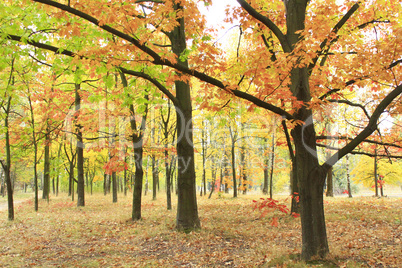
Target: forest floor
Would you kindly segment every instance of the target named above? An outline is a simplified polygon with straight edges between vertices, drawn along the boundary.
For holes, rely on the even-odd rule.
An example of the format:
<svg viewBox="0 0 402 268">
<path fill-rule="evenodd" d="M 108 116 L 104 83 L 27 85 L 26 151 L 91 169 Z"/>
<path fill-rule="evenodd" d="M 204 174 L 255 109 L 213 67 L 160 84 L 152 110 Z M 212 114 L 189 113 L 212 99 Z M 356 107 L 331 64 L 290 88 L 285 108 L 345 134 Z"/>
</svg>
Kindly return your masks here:
<svg viewBox="0 0 402 268">
<path fill-rule="evenodd" d="M 402 198 L 387 198 L 359 197 L 351 198 L 325 198 L 327 229 L 330 253 L 325 261 L 318 260 L 307 263 L 300 260 L 301 244 L 300 218 L 294 218 L 279 211 L 271 212 L 260 218 L 261 212 L 253 209 L 253 199 L 258 200 L 260 195 L 240 195 L 236 200 L 227 195 L 213 195 L 211 199 L 204 197 L 198 197 L 199 211 L 202 229 L 186 234 L 175 230 L 176 203 L 171 211 L 167 211 L 165 197 L 161 194 L 156 201 L 152 201 L 150 194 L 143 198 L 143 220 L 131 222 L 131 197 L 120 195 L 118 203 L 111 203 L 112 197 L 100 194 L 86 195 L 86 206 L 79 208 L 64 194 L 58 197 L 51 197 L 50 202 L 40 200 L 39 212 L 34 212 L 32 199 L 15 205 L 15 219 L 12 223 L 7 220 L 7 210 L 0 211 L 0 267 L 398 267 L 402 262 Z M 280 203 L 289 204 L 289 198 L 279 197 Z"/>
</svg>

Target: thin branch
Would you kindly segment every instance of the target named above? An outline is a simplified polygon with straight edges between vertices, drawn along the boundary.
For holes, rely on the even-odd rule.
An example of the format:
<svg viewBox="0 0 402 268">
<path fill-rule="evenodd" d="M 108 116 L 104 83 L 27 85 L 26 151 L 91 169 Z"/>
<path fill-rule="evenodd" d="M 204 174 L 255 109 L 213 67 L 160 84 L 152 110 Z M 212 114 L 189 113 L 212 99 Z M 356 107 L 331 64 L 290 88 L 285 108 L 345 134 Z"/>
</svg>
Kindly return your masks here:
<svg viewBox="0 0 402 268">
<path fill-rule="evenodd" d="M 291 52 L 291 48 L 287 40 L 286 35 L 284 35 L 277 25 L 267 17 L 264 16 L 253 8 L 251 5 L 244 0 L 237 0 L 237 1 L 246 12 L 251 16 L 269 28 L 278 39 L 281 45 L 284 52 L 289 53 Z"/>
<path fill-rule="evenodd" d="M 370 119 L 370 116 L 364 106 L 361 104 L 354 103 L 348 100 L 341 100 L 332 99 L 328 100 L 329 102 L 334 103 L 338 103 L 345 104 L 355 107 L 361 108 L 368 119 Z"/>
<path fill-rule="evenodd" d="M 360 5 L 359 3 L 355 3 L 349 10 L 342 18 L 334 27 L 329 35 L 329 36 L 334 35 L 336 35 L 339 31 L 346 23 L 352 15 L 356 12 Z M 327 37 L 320 45 L 320 51 L 328 52 L 332 44 L 336 42 L 338 38 L 328 39 L 331 37 Z M 311 64 L 308 66 L 309 74 L 311 74 L 313 69 L 318 61 L 319 55 L 318 53 L 317 56 L 313 59 Z"/>
<path fill-rule="evenodd" d="M 341 149 L 324 163 L 322 167 L 327 170 L 335 164 L 339 160 L 346 155 L 352 151 L 363 141 L 375 131 L 377 130 L 377 122 L 381 115 L 384 111 L 396 98 L 402 94 L 402 84 L 401 84 L 388 94 L 379 104 L 374 111 L 366 127 L 349 143 Z"/>
<path fill-rule="evenodd" d="M 372 157 L 382 157 L 387 158 L 402 159 L 402 155 L 390 155 L 378 154 L 374 154 L 366 152 L 356 151 L 351 151 L 350 154 L 357 155 L 364 155 Z M 328 145 L 320 144 L 316 144 L 317 147 L 320 147 L 332 150 L 340 150 L 340 148 L 333 147 Z"/>
<path fill-rule="evenodd" d="M 316 136 L 316 140 L 349 140 L 349 141 L 353 140 L 353 138 L 345 136 L 336 136 L 318 135 L 320 136 Z M 380 145 L 387 146 L 391 147 L 402 148 L 402 146 L 398 145 L 394 143 L 388 143 L 365 139 L 363 142 Z"/>
</svg>

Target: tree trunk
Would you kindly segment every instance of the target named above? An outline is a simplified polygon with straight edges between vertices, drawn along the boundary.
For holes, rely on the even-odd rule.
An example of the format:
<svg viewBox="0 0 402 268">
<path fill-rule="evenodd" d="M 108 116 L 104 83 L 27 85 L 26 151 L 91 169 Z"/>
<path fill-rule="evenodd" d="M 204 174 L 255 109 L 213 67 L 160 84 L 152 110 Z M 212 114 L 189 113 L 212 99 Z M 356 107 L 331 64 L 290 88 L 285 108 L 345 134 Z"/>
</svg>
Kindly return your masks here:
<svg viewBox="0 0 402 268">
<path fill-rule="evenodd" d="M 81 127 L 83 127 L 77 123 L 79 122 L 76 122 L 76 128 L 77 144 L 76 148 L 77 156 L 77 205 L 78 207 L 83 206 L 85 206 L 85 190 L 84 169 L 84 157 L 83 153 L 84 149 L 84 145 L 82 136 Z M 79 92 L 80 88 L 80 84 L 75 84 L 75 108 L 76 112 L 80 112 L 81 98 Z"/>
<path fill-rule="evenodd" d="M 117 193 L 118 191 L 118 185 L 116 176 L 116 172 L 113 172 L 112 175 L 112 187 L 113 197 L 113 201 L 111 202 L 116 203 L 117 203 L 118 199 Z"/>
<path fill-rule="evenodd" d="M 240 174 L 240 185 L 242 189 L 238 189 L 243 191 L 243 194 L 246 194 L 247 190 L 247 179 L 246 166 L 247 166 L 246 162 L 245 151 L 244 142 L 242 141 L 243 142 L 240 149 L 240 161 L 241 165 Z"/>
<path fill-rule="evenodd" d="M 312 111 L 305 106 L 303 106 L 293 114 L 295 118 L 305 123 L 297 126 L 292 130 L 292 134 L 295 146 L 295 162 L 296 166 L 295 170 L 299 188 L 301 211 L 302 239 L 302 260 L 309 260 L 314 256 L 325 257 L 329 251 L 327 239 L 324 210 L 323 195 L 326 170 L 318 164 L 318 160 L 316 146 L 316 135 L 313 122 Z M 294 49 L 296 45 L 302 38 L 301 33 L 305 28 L 305 16 L 308 1 L 300 1 L 290 0 L 285 2 L 286 8 L 286 19 L 287 31 L 286 35 L 288 43 L 291 47 L 290 49 Z M 290 90 L 297 100 L 307 103 L 311 100 L 309 84 L 309 71 L 307 67 L 295 67 L 291 70 L 290 77 Z"/>
<path fill-rule="evenodd" d="M 294 130 L 293 137 L 295 141 L 296 151 L 296 170 L 298 173 L 300 195 L 302 234 L 302 259 L 307 260 L 314 256 L 324 257 L 329 253 L 327 238 L 324 211 L 323 194 L 325 178 L 325 171 L 319 166 L 316 151 L 310 151 L 309 148 L 315 148 L 315 134 L 313 125 L 309 125 L 303 130 L 301 126 L 297 126 Z"/>
<path fill-rule="evenodd" d="M 210 199 L 215 189 L 216 177 L 215 159 L 212 155 L 212 159 L 211 174 L 212 182 L 209 197 L 208 195 L 208 199 Z"/>
<path fill-rule="evenodd" d="M 127 174 L 127 170 L 125 167 L 124 172 L 123 184 L 124 190 L 124 196 L 127 196 L 127 182 L 128 178 Z M 125 163 L 127 163 L 127 157 L 125 157 Z M 126 150 L 125 148 L 125 152 L 126 154 Z"/>
<path fill-rule="evenodd" d="M 47 126 L 47 132 L 45 136 L 45 141 L 44 160 L 44 165 L 43 186 L 42 199 L 44 199 L 49 200 L 50 184 L 50 146 L 49 129 Z"/>
<path fill-rule="evenodd" d="M 157 160 L 155 155 L 153 155 L 152 158 L 152 184 L 153 198 L 151 199 L 156 200 L 157 192 L 157 186 L 159 178 L 159 168 Z"/>
<path fill-rule="evenodd" d="M 378 197 L 379 196 L 378 189 L 378 174 L 377 157 L 377 150 L 375 150 L 374 165 L 374 181 L 375 193 L 375 197 Z"/>
<path fill-rule="evenodd" d="M 143 177 L 144 173 L 142 165 L 143 157 L 143 153 L 142 138 L 138 141 L 137 141 L 134 147 L 135 167 L 134 184 L 133 195 L 132 218 L 132 220 L 137 220 L 141 219 L 141 209 L 142 195 L 142 191 Z"/>
<path fill-rule="evenodd" d="M 7 106 L 5 110 L 5 117 L 4 121 L 5 123 L 4 125 L 6 130 L 5 133 L 5 137 L 6 157 L 6 161 L 0 163 L 2 164 L 5 176 L 5 181 L 7 190 L 8 212 L 8 220 L 13 221 L 14 219 L 14 211 L 13 194 L 13 190 L 11 178 L 11 147 L 10 143 L 9 120 L 9 116 L 11 108 L 11 103 L 12 97 L 9 96 L 8 99 Z"/>
<path fill-rule="evenodd" d="M 166 186 L 167 204 L 167 210 L 171 210 L 172 209 L 171 198 L 171 170 L 169 167 L 169 155 L 167 150 L 167 146 L 165 143 L 165 149 L 164 153 L 165 159 L 165 174 Z"/>
<path fill-rule="evenodd" d="M 176 225 L 177 229 L 187 231 L 200 228 L 200 221 L 198 215 L 198 211 L 196 195 L 196 183 L 193 140 L 192 109 L 190 87 L 189 83 L 177 80 L 175 81 L 176 95 L 179 104 L 176 108 L 177 124 L 177 153 L 178 159 L 177 182 L 177 189 L 178 199 Z M 183 16 L 176 19 L 178 24 L 168 35 L 172 45 L 172 51 L 177 57 L 181 65 L 188 67 L 188 61 L 180 59 L 181 54 L 185 51 L 186 47 L 185 25 Z M 183 8 L 178 2 L 174 1 L 173 5 L 175 10 L 179 12 L 183 12 Z M 182 75 L 178 73 L 177 75 Z"/>
<path fill-rule="evenodd" d="M 266 154 L 264 153 L 264 162 L 263 175 L 264 173 L 263 187 L 262 191 L 264 195 L 268 194 L 269 175 L 269 168 L 268 170 L 269 162 L 268 153 Z M 267 144 L 268 144 L 268 141 L 265 137 L 264 139 L 264 143 Z M 268 145 L 266 149 L 267 151 L 268 149 Z"/>
<path fill-rule="evenodd" d="M 275 160 L 275 133 L 276 129 L 275 124 L 275 118 L 274 121 L 272 132 L 271 150 L 271 163 L 270 176 L 269 191 L 270 197 L 272 200 L 273 196 L 273 176 Z"/>
<path fill-rule="evenodd" d="M 349 198 L 352 198 L 351 183 L 350 178 L 349 161 L 349 156 L 347 155 L 345 156 L 346 162 L 347 183 L 348 193 Z"/>
<path fill-rule="evenodd" d="M 134 178 L 133 194 L 132 213 L 132 220 L 134 221 L 142 219 L 141 218 L 142 187 L 144 173 L 142 164 L 143 160 L 143 136 L 145 129 L 146 125 L 146 121 L 148 110 L 148 106 L 146 103 L 144 114 L 142 115 L 141 124 L 138 130 L 137 127 L 137 122 L 136 124 L 134 105 L 131 103 L 129 107 L 130 111 L 130 125 L 132 132 L 132 140 L 134 152 L 135 171 Z M 128 83 L 125 76 L 122 72 L 120 75 L 124 88 L 128 87 Z M 144 97 L 148 100 L 148 94 Z"/>
<path fill-rule="evenodd" d="M 31 121 L 32 132 L 32 136 L 34 148 L 34 161 L 33 165 L 34 171 L 34 196 L 35 194 L 34 201 L 34 207 L 35 211 L 38 211 L 38 176 L 37 172 L 38 158 L 38 144 L 36 136 L 35 127 L 35 120 L 32 102 L 30 92 L 28 86 L 28 99 L 30 111 Z M 59 157 L 60 159 L 61 146 L 60 144 L 59 151 Z M 58 187 L 58 181 L 57 182 L 57 186 L 56 190 Z M 57 179 L 58 180 L 58 176 Z"/>
<path fill-rule="evenodd" d="M 327 189 L 326 196 L 328 197 L 332 197 L 334 196 L 333 191 L 333 167 L 330 167 L 329 171 L 328 169 L 327 178 Z"/>
<path fill-rule="evenodd" d="M 236 174 L 235 157 L 235 144 L 232 140 L 231 147 L 231 152 L 232 170 L 233 188 L 233 197 L 236 198 L 237 196 L 237 189 Z"/>
</svg>

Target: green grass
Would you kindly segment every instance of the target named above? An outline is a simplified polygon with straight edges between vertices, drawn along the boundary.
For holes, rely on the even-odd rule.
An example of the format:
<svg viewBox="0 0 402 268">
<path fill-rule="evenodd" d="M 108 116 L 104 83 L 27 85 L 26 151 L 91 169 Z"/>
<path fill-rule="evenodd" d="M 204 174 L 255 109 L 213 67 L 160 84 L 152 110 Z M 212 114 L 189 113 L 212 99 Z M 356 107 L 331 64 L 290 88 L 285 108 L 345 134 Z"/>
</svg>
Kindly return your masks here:
<svg viewBox="0 0 402 268">
<path fill-rule="evenodd" d="M 248 195 L 234 199 L 227 195 L 215 195 L 209 200 L 205 197 L 198 197 L 199 213 L 202 229 L 186 234 L 175 230 L 176 204 L 171 212 L 166 210 L 165 195 L 158 196 L 158 200 L 152 201 L 150 195 L 145 196 L 143 202 L 143 220 L 131 222 L 131 195 L 125 197 L 120 194 L 118 204 L 112 204 L 112 197 L 99 194 L 91 196 L 86 194 L 86 207 L 80 208 L 66 196 L 51 197 L 50 202 L 40 200 L 39 212 L 34 212 L 32 196 L 28 201 L 16 205 L 15 222 L 7 221 L 7 210 L 0 211 L 0 266 L 5 267 L 191 267 L 383 267 L 397 267 L 397 263 L 402 263 L 401 250 L 401 239 L 402 227 L 399 219 L 402 205 L 402 199 L 390 198 L 377 199 L 371 198 L 326 198 L 327 231 L 329 240 L 330 254 L 326 260 L 316 260 L 306 263 L 300 260 L 301 244 L 301 221 L 274 211 L 260 220 L 260 212 L 252 210 L 252 200 L 261 197 Z M 279 217 L 279 227 L 272 226 L 272 217 Z M 286 198 L 279 198 L 284 203 Z"/>
</svg>

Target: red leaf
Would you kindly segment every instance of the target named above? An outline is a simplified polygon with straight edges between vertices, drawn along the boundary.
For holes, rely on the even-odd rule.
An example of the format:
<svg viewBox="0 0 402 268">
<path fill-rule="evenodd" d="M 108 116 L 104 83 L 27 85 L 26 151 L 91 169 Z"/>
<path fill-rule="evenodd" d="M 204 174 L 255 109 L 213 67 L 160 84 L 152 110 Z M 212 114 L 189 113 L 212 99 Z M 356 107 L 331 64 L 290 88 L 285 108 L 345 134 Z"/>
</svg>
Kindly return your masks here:
<svg viewBox="0 0 402 268">
<path fill-rule="evenodd" d="M 279 223 L 278 222 L 278 218 L 277 217 L 273 217 L 272 220 L 271 225 L 275 227 L 278 227 Z"/>
</svg>

